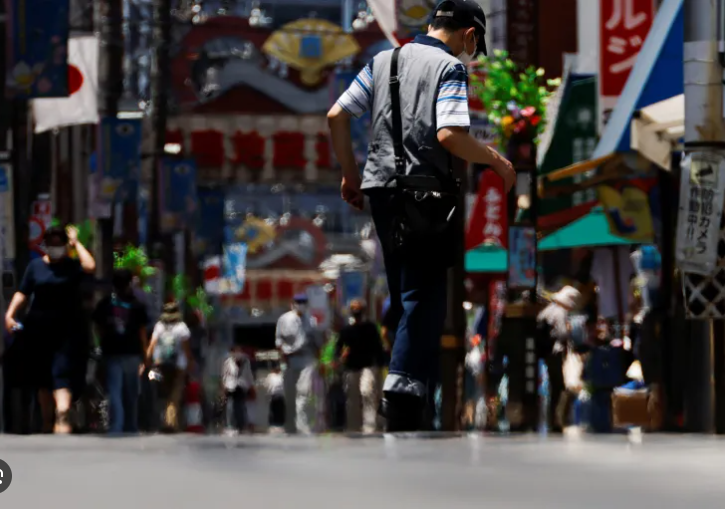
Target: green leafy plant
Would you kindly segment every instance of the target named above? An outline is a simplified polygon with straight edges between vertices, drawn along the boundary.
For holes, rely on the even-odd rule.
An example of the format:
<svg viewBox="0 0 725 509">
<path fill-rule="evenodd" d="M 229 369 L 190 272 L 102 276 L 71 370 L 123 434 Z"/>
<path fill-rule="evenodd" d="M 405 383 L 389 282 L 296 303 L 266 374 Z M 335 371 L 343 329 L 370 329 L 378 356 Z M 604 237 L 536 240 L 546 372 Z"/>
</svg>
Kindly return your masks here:
<svg viewBox="0 0 725 509">
<path fill-rule="evenodd" d="M 212 317 L 214 309 L 206 292 L 203 287 L 197 287 L 196 291 L 192 294 L 188 296 L 186 301 L 190 308 L 198 312 L 203 316 L 205 320 L 209 320 Z"/>
<path fill-rule="evenodd" d="M 139 278 L 140 283 L 143 289 L 146 293 L 150 293 L 151 289 L 148 284 L 148 280 L 157 273 L 157 269 L 149 265 L 149 259 L 143 248 L 127 245 L 122 251 L 114 253 L 114 269 L 125 269 L 130 271 Z"/>
<path fill-rule="evenodd" d="M 482 57 L 478 60 L 484 69 L 485 79 L 472 74 L 475 90 L 484 106 L 487 115 L 497 135 L 500 147 L 505 148 L 513 135 L 525 135 L 536 141 L 546 126 L 546 108 L 554 89 L 561 84 L 561 80 L 544 80 L 545 70 L 531 66 L 524 69 L 512 61 L 506 51 L 496 50 L 488 57 Z"/>
</svg>

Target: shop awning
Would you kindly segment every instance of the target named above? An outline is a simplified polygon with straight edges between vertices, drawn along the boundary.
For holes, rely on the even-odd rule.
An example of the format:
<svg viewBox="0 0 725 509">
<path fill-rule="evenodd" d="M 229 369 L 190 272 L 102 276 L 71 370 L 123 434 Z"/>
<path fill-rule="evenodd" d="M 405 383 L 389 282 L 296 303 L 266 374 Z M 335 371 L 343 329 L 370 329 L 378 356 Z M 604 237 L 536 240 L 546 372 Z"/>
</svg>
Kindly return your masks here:
<svg viewBox="0 0 725 509">
<path fill-rule="evenodd" d="M 507 250 L 498 246 L 481 245 L 466 252 L 465 259 L 465 270 L 469 273 L 505 273 L 508 268 L 508 259 Z"/>
<path fill-rule="evenodd" d="M 664 0 L 658 11 L 652 27 L 633 68 L 626 85 L 597 145 L 591 160 L 575 164 L 550 173 L 545 178 L 550 182 L 582 174 L 599 167 L 613 159 L 616 154 L 628 153 L 635 148 L 631 144 L 631 126 L 633 118 L 640 112 L 650 106 L 680 95 L 684 93 L 684 80 L 682 63 L 684 56 L 682 43 L 684 35 L 683 0 Z"/>
<path fill-rule="evenodd" d="M 546 251 L 587 247 L 615 246 L 620 245 L 629 245 L 635 243 L 627 239 L 613 235 L 610 231 L 610 227 L 606 214 L 601 208 L 597 208 L 582 218 L 551 234 L 538 242 L 538 251 Z"/>
<path fill-rule="evenodd" d="M 674 148 L 684 136 L 685 105 L 684 94 L 682 94 L 639 110 L 632 122 L 631 146 L 650 161 L 667 170 L 671 170 L 671 154 Z"/>
</svg>

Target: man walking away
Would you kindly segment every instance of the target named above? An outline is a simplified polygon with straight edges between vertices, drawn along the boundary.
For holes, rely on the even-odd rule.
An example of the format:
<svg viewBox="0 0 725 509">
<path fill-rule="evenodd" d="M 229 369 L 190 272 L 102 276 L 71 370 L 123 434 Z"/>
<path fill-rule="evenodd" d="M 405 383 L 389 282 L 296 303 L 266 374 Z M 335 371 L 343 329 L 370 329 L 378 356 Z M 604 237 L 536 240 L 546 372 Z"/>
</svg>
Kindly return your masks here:
<svg viewBox="0 0 725 509">
<path fill-rule="evenodd" d="M 362 209 L 367 194 L 376 230 L 381 241 L 396 332 L 389 372 L 384 384 L 384 398 L 381 410 L 387 421 L 387 431 L 412 431 L 421 429 L 427 391 L 432 390 L 437 382 L 440 343 L 447 309 L 446 285 L 447 271 L 455 259 L 456 249 L 462 249 L 463 239 L 455 238 L 453 215 L 464 212 L 456 209 L 461 186 L 451 172 L 453 156 L 475 163 L 488 165 L 503 178 L 507 193 L 515 183 L 515 173 L 510 162 L 469 134 L 470 123 L 467 100 L 468 66 L 479 52 L 486 53 L 485 37 L 486 21 L 481 6 L 474 0 L 443 0 L 434 8 L 427 35 L 417 36 L 413 42 L 395 50 L 381 52 L 373 58 L 328 113 L 334 151 L 342 169 L 341 195 L 353 208 Z M 350 119 L 371 110 L 373 132 L 366 164 L 362 176 L 356 163 L 351 142 Z"/>
<path fill-rule="evenodd" d="M 317 369 L 317 361 L 321 345 L 321 335 L 314 330 L 310 316 L 307 311 L 308 297 L 304 294 L 299 294 L 294 297 L 291 310 L 280 317 L 277 324 L 276 333 L 276 345 L 286 366 L 283 376 L 285 407 L 285 431 L 291 434 L 299 431 L 306 434 L 311 433 L 314 416 L 308 407 L 312 396 L 313 384 L 308 383 L 315 375 L 313 371 Z"/>
<path fill-rule="evenodd" d="M 93 315 L 93 322 L 100 340 L 103 360 L 106 372 L 106 388 L 109 404 L 109 433 L 138 433 L 138 415 L 140 384 L 140 377 L 145 367 L 145 356 L 148 346 L 148 339 L 146 327 L 148 319 L 145 306 L 135 298 L 132 286 L 132 273 L 127 270 L 115 270 L 113 276 L 113 293 L 99 301 Z"/>
<path fill-rule="evenodd" d="M 377 326 L 365 318 L 365 304 L 359 300 L 353 300 L 350 305 L 350 312 L 352 323 L 344 327 L 340 332 L 336 347 L 336 360 L 342 364 L 344 372 L 344 384 L 346 396 L 346 427 L 349 432 L 356 432 L 362 431 L 369 433 L 376 431 L 376 427 L 379 387 L 380 368 L 384 361 L 384 354 L 382 342 Z"/>
</svg>

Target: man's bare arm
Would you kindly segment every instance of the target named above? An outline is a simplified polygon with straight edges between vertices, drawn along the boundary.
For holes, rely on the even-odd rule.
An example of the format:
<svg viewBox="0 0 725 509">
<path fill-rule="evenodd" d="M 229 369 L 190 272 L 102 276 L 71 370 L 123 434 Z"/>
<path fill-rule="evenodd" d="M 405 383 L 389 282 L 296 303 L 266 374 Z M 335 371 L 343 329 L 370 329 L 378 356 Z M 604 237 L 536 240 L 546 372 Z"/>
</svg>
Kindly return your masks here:
<svg viewBox="0 0 725 509">
<path fill-rule="evenodd" d="M 359 170 L 354 156 L 350 124 L 351 120 L 351 116 L 336 103 L 335 103 L 327 114 L 328 124 L 331 132 L 332 144 L 336 157 L 342 168 L 343 177 L 347 179 L 352 179 L 359 178 Z"/>
<path fill-rule="evenodd" d="M 480 142 L 468 133 L 464 128 L 458 127 L 446 127 L 439 130 L 437 135 L 438 140 L 445 149 L 455 156 L 472 163 L 489 165 L 504 181 L 506 192 L 510 191 L 516 180 L 516 175 L 512 164 L 495 150 Z"/>
</svg>

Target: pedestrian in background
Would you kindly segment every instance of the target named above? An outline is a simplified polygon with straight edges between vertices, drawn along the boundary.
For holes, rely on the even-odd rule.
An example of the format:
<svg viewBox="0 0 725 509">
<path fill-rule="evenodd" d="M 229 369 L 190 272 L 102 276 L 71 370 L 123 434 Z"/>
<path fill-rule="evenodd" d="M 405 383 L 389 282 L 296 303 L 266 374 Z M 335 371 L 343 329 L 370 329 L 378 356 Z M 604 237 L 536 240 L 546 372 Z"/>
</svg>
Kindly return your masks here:
<svg viewBox="0 0 725 509">
<path fill-rule="evenodd" d="M 485 53 L 486 18 L 481 7 L 475 0 L 443 0 L 433 8 L 427 35 L 420 35 L 403 47 L 378 53 L 362 71 L 327 114 L 333 148 L 342 170 L 341 197 L 354 208 L 363 209 L 367 195 L 376 231 L 380 238 L 391 300 L 391 313 L 388 330 L 395 330 L 391 362 L 385 382 L 381 412 L 386 419 L 388 431 L 415 431 L 425 427 L 425 408 L 438 382 L 439 352 L 447 308 L 447 275 L 461 240 L 453 238 L 456 233 L 454 215 L 465 213 L 458 207 L 460 183 L 452 171 L 453 157 L 488 166 L 503 178 L 505 193 L 512 188 L 516 177 L 511 163 L 469 133 L 470 121 L 468 107 L 468 66 L 479 51 Z M 372 118 L 371 144 L 362 177 L 351 144 L 351 120 L 369 111 Z"/>
<path fill-rule="evenodd" d="M 114 270 L 112 281 L 113 292 L 98 303 L 92 317 L 100 343 L 106 374 L 106 392 L 109 404 L 109 433 L 137 433 L 140 385 L 140 378 L 145 370 L 146 353 L 148 349 L 148 338 L 146 326 L 148 319 L 145 304 L 135 298 L 132 285 L 133 273 L 124 269 Z"/>
<path fill-rule="evenodd" d="M 267 376 L 264 381 L 265 390 L 269 396 L 269 425 L 273 428 L 279 428 L 284 426 L 285 422 L 285 405 L 284 394 L 283 375 L 279 364 L 275 364 L 270 372 Z"/>
<path fill-rule="evenodd" d="M 24 368 L 38 394 L 43 421 L 43 432 L 71 433 L 70 412 L 73 395 L 80 396 L 84 390 L 88 356 L 88 333 L 83 311 L 81 286 L 85 274 L 93 274 L 97 265 L 93 257 L 78 239 L 78 231 L 74 228 L 51 227 L 44 234 L 46 255 L 30 262 L 26 270 L 18 291 L 14 295 L 5 315 L 6 330 L 12 333 L 20 329 L 15 315 L 30 300 L 31 305 L 23 324 L 21 340 L 28 342 L 28 363 Z M 71 250 L 76 253 L 77 259 L 70 257 Z"/>
<path fill-rule="evenodd" d="M 243 432 L 250 424 L 246 406 L 248 401 L 252 400 L 256 397 L 254 376 L 251 367 L 251 361 L 244 351 L 241 345 L 234 344 L 231 348 L 223 366 L 222 377 L 223 388 L 225 396 L 226 418 L 226 429 L 227 433 Z"/>
<path fill-rule="evenodd" d="M 276 346 L 280 353 L 285 366 L 283 378 L 285 405 L 285 429 L 287 433 L 301 432 L 309 434 L 315 428 L 317 413 L 312 407 L 317 398 L 315 380 L 320 377 L 317 373 L 319 356 L 322 343 L 322 335 L 315 330 L 310 316 L 307 310 L 308 298 L 306 294 L 298 294 L 293 298 L 292 309 L 279 318 L 276 329 Z"/>
<path fill-rule="evenodd" d="M 179 414 L 187 373 L 193 371 L 193 358 L 189 342 L 190 336 L 190 331 L 184 322 L 177 303 L 173 302 L 165 305 L 159 321 L 154 328 L 147 356 L 153 363 L 154 368 L 150 375 L 156 381 L 158 400 L 164 409 L 164 431 L 178 431 L 179 423 Z"/>
<path fill-rule="evenodd" d="M 356 299 L 351 302 L 349 307 L 351 323 L 341 329 L 336 345 L 335 360 L 342 366 L 346 399 L 346 430 L 352 432 L 362 431 L 369 433 L 376 431 L 376 424 L 380 390 L 380 370 L 384 363 L 384 351 L 381 337 L 376 325 L 366 318 L 366 306 L 364 302 Z"/>
</svg>

